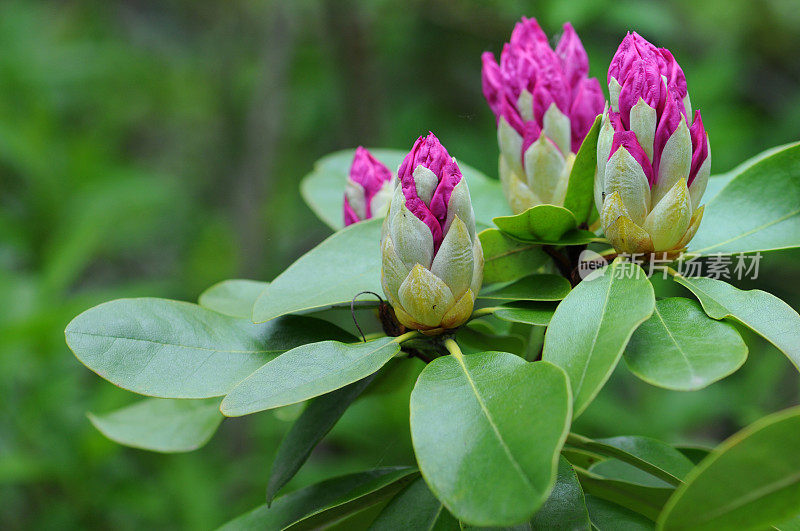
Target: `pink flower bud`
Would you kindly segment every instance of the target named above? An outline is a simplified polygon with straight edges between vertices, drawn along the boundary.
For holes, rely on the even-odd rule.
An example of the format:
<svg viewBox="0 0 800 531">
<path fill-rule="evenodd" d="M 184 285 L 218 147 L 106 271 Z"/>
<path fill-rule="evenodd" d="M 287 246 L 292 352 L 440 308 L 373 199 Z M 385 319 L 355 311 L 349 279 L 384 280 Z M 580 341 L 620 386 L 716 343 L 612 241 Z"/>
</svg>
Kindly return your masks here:
<svg viewBox="0 0 800 531">
<path fill-rule="evenodd" d="M 443 239 L 443 230 L 448 216 L 448 205 L 452 191 L 463 177 L 455 161 L 433 133 L 429 132 L 427 137 L 420 136 L 399 167 L 398 176 L 405 200 L 406 208 L 429 227 L 433 238 L 434 250 L 437 250 Z"/>
<path fill-rule="evenodd" d="M 605 101 L 598 81 L 587 77 L 589 69 L 588 57 L 573 27 L 567 22 L 563 27 L 564 31 L 554 51 L 536 20 L 524 18 L 516 24 L 508 43 L 504 45 L 499 64 L 492 53 L 486 52 L 482 55 L 482 86 L 485 97 L 497 120 L 500 155 L 499 171 L 505 195 L 513 210 L 518 213 L 538 204 L 563 204 L 574 157 L 595 119 L 603 110 Z"/>
<path fill-rule="evenodd" d="M 389 193 L 388 188 L 392 178 L 392 172 L 382 163 L 375 158 L 366 148 L 359 146 L 356 150 L 350 170 L 344 198 L 344 210 L 345 226 L 374 217 L 384 207 L 388 207 Z"/>
</svg>

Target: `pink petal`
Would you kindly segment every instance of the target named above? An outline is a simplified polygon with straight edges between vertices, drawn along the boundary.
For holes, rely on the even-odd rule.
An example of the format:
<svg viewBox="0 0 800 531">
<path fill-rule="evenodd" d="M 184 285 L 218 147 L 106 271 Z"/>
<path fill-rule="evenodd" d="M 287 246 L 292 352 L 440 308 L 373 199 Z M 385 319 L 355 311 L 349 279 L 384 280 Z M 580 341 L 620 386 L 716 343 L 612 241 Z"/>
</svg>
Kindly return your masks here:
<svg viewBox="0 0 800 531">
<path fill-rule="evenodd" d="M 619 109 L 623 123 L 626 128 L 630 128 L 630 110 L 641 98 L 659 113 L 663 108 L 667 90 L 655 63 L 644 61 L 637 61 L 632 64 L 627 76 L 622 84 L 619 97 Z"/>
<path fill-rule="evenodd" d="M 572 25 L 568 22 L 563 25 L 564 32 L 558 43 L 555 51 L 561 62 L 565 77 L 574 97 L 578 91 L 583 80 L 588 75 L 589 67 L 588 57 L 585 50 Z"/>
<path fill-rule="evenodd" d="M 622 131 L 614 133 L 609 159 L 621 147 L 626 149 L 633 157 L 642 168 L 650 186 L 652 187 L 654 183 L 654 170 L 649 159 L 638 141 L 634 132 L 630 131 Z"/>
<path fill-rule="evenodd" d="M 576 95 L 570 110 L 572 152 L 576 153 L 597 116 L 603 112 L 605 102 L 605 98 L 601 89 L 599 82 L 596 78 L 586 78 L 580 84 Z"/>
<path fill-rule="evenodd" d="M 500 101 L 503 90 L 503 76 L 492 52 L 484 52 L 481 57 L 482 59 L 482 85 L 483 93 L 491 109 L 498 119 L 500 115 Z"/>
<path fill-rule="evenodd" d="M 345 196 L 344 203 L 344 225 L 347 226 L 362 220 L 360 220 L 355 212 L 350 205 L 346 197 Z"/>
<path fill-rule="evenodd" d="M 367 220 L 372 217 L 371 208 L 370 204 L 375 195 L 378 193 L 387 181 L 391 180 L 392 174 L 390 170 L 382 163 L 375 158 L 366 148 L 359 146 L 356 150 L 349 174 L 349 178 L 363 187 L 365 191 L 366 211 Z"/>
<path fill-rule="evenodd" d="M 699 110 L 695 111 L 694 120 L 689 129 L 692 143 L 692 159 L 690 171 L 687 184 L 691 185 L 700 168 L 708 156 L 709 147 L 708 146 L 708 141 Z"/>
<path fill-rule="evenodd" d="M 682 117 L 683 103 L 677 100 L 674 94 L 670 93 L 666 99 L 666 104 L 663 111 L 656 128 L 654 143 L 654 148 L 653 165 L 656 177 L 658 174 L 658 170 L 662 153 L 666 143 L 675 131 L 680 123 Z"/>
</svg>

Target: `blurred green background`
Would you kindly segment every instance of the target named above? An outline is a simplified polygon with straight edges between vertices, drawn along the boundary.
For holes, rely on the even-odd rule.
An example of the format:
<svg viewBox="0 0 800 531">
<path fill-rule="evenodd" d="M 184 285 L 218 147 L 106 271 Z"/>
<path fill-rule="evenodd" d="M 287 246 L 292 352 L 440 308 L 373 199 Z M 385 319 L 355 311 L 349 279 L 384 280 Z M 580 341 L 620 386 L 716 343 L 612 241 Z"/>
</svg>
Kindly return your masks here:
<svg viewBox="0 0 800 531">
<path fill-rule="evenodd" d="M 302 203 L 297 185 L 316 159 L 330 151 L 357 145 L 409 148 L 417 136 L 433 129 L 454 156 L 495 176 L 497 150 L 493 120 L 480 91 L 480 52 L 499 51 L 520 15 L 536 16 L 551 35 L 571 19 L 588 50 L 593 74 L 604 80 L 607 64 L 626 30 L 637 30 L 656 44 L 669 47 L 686 71 L 693 107 L 701 109 L 713 150 L 715 174 L 770 146 L 798 139 L 800 119 L 800 14 L 796 0 L 549 1 L 201 1 L 184 0 L 60 1 L 3 0 L 0 9 L 0 317 L 0 528 L 210 529 L 263 501 L 269 465 L 293 412 L 285 410 L 225 421 L 214 439 L 203 449 L 186 455 L 160 455 L 121 447 L 104 439 L 89 423 L 84 412 L 105 412 L 131 402 L 134 396 L 108 384 L 80 365 L 64 344 L 63 327 L 80 311 L 111 298 L 148 295 L 194 300 L 205 287 L 225 278 L 270 279 L 329 232 Z M 764 414 L 798 401 L 797 374 L 776 350 L 748 335 L 752 356 L 740 373 L 701 392 L 688 394 L 656 390 L 632 378 L 623 367 L 577 425 L 586 435 L 647 434 L 673 442 L 715 442 Z M 413 462 L 407 425 L 407 394 L 417 366 L 406 371 L 403 387 L 372 392 L 353 407 L 291 485 L 295 487 L 331 475 L 375 466 Z M 796 308 L 800 300 L 798 253 L 767 255 L 758 285 L 783 297 Z"/>
</svg>

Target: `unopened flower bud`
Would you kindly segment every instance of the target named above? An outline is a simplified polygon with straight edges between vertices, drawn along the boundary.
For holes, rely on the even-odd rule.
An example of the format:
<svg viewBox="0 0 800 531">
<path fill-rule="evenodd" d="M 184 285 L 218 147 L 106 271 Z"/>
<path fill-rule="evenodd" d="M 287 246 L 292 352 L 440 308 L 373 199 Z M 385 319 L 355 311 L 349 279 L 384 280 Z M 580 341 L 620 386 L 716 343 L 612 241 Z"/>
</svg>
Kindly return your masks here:
<svg viewBox="0 0 800 531">
<path fill-rule="evenodd" d="M 499 172 L 505 195 L 513 211 L 519 213 L 539 204 L 563 204 L 575 155 L 598 114 L 603 112 L 604 98 L 597 78 L 588 78 L 588 57 L 576 33 L 569 23 L 564 24 L 564 32 L 554 51 L 550 46 L 546 36 L 535 19 L 523 18 L 514 28 L 510 41 L 504 47 L 498 64 L 490 51 L 483 54 L 482 82 L 484 95 L 497 120 L 500 152 Z"/>
<path fill-rule="evenodd" d="M 393 177 L 392 173 L 384 164 L 379 161 L 365 148 L 359 146 L 356 150 L 345 187 L 344 202 L 344 216 L 345 226 L 374 217 L 379 217 L 385 215 L 389 206 L 393 185 L 392 181 Z"/>
<path fill-rule="evenodd" d="M 405 158 L 398 171 L 399 184 L 395 187 L 389 212 L 384 223 L 381 246 L 382 254 L 382 283 L 385 294 L 394 308 L 398 320 L 405 326 L 432 335 L 460 326 L 470 317 L 483 277 L 483 252 L 476 234 L 474 215 L 467 184 L 463 178 L 456 162 L 433 134 L 418 138 L 411 151 Z"/>
<path fill-rule="evenodd" d="M 692 117 L 684 74 L 670 52 L 654 46 L 636 33 L 628 33 L 610 64 L 608 79 L 612 108 L 605 110 L 597 146 L 597 170 L 595 182 L 595 199 L 605 234 L 618 252 L 629 253 L 676 252 L 685 248 L 698 229 L 703 213 L 700 203 L 710 172 L 710 155 L 708 139 L 698 110 Z"/>
</svg>

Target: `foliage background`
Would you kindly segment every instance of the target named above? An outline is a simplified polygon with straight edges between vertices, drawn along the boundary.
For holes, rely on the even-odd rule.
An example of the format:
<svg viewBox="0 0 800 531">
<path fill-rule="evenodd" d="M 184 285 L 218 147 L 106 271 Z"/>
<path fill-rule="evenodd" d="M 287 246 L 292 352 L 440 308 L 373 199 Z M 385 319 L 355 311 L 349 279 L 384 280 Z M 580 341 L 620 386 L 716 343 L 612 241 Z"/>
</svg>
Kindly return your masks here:
<svg viewBox="0 0 800 531">
<path fill-rule="evenodd" d="M 329 232 L 301 202 L 297 184 L 316 159 L 330 151 L 356 145 L 408 148 L 417 136 L 432 129 L 455 156 L 494 176 L 497 152 L 493 119 L 480 93 L 480 52 L 499 51 L 520 15 L 536 16 L 551 35 L 565 19 L 573 21 L 589 53 L 593 74 L 604 80 L 608 62 L 626 30 L 635 29 L 655 43 L 669 47 L 686 71 L 693 105 L 700 109 L 712 142 L 715 174 L 768 147 L 797 139 L 800 104 L 800 15 L 793 0 L 564 1 L 462 0 L 415 1 L 330 0 L 198 2 L 189 0 L 45 1 L 4 0 L 0 8 L 0 307 L 0 528 L 210 529 L 263 501 L 268 470 L 277 444 L 297 410 L 283 410 L 227 421 L 206 448 L 188 455 L 159 455 L 121 447 L 104 439 L 87 421 L 85 411 L 105 412 L 131 402 L 132 396 L 88 372 L 66 349 L 62 331 L 72 316 L 110 298 L 147 295 L 193 300 L 212 282 L 235 277 L 270 279 Z M 634 379 L 622 368 L 575 427 L 588 435 L 646 434 L 674 442 L 715 442 L 762 415 L 798 401 L 797 374 L 776 350 L 748 334 L 752 355 L 742 371 L 700 393 L 658 391 Z M 383 386 L 353 407 L 291 485 L 296 487 L 324 477 L 383 464 L 411 463 L 406 396 L 418 367 L 410 367 L 399 386 Z M 798 253 L 767 254 L 757 284 L 799 307 Z"/>
</svg>

